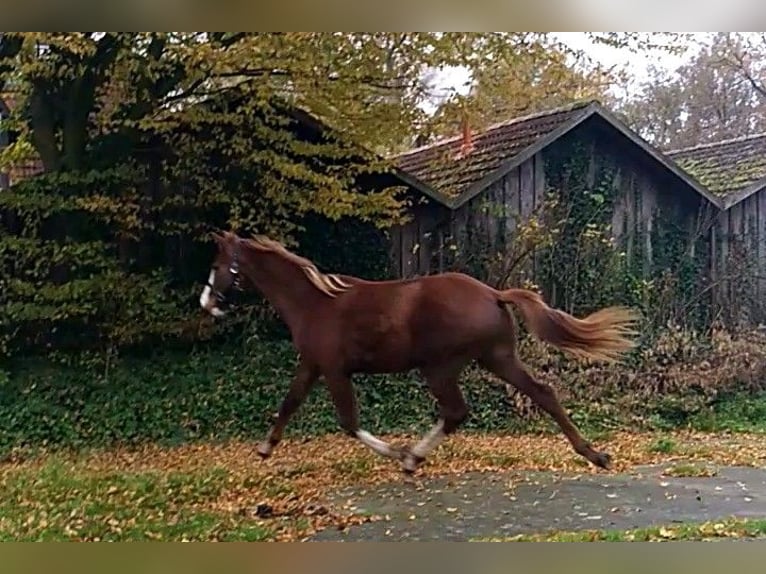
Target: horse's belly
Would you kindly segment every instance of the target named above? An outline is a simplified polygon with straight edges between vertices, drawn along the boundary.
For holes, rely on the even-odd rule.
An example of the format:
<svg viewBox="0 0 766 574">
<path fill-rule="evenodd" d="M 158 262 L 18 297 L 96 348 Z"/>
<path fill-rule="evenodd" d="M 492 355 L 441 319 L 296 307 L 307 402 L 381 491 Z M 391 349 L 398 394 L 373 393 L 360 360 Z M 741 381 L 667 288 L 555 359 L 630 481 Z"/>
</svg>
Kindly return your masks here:
<svg viewBox="0 0 766 574">
<path fill-rule="evenodd" d="M 377 373 L 395 373 L 409 370 L 416 367 L 416 362 L 411 352 L 411 348 L 400 341 L 394 342 L 390 341 L 376 345 L 356 348 L 349 358 L 353 371 L 370 374 Z"/>
</svg>

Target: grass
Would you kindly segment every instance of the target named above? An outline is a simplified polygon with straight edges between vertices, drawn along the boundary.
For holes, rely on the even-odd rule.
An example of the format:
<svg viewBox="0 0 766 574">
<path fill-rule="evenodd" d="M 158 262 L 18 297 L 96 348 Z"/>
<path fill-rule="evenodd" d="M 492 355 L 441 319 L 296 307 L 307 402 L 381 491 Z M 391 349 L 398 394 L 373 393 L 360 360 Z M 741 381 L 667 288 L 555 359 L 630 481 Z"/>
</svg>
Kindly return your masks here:
<svg viewBox="0 0 766 574">
<path fill-rule="evenodd" d="M 709 477 L 716 476 L 718 472 L 717 468 L 714 466 L 706 464 L 684 463 L 678 463 L 669 467 L 663 471 L 663 475 L 681 478 L 682 477 Z"/>
<path fill-rule="evenodd" d="M 652 527 L 627 530 L 605 530 L 559 531 L 528 535 L 521 535 L 504 538 L 474 539 L 474 541 L 519 542 L 592 542 L 596 541 L 613 542 L 640 541 L 700 541 L 720 539 L 756 538 L 766 537 L 766 519 L 751 519 L 731 518 L 725 520 Z"/>
<path fill-rule="evenodd" d="M 650 453 L 671 454 L 678 452 L 679 448 L 677 442 L 672 438 L 665 436 L 660 436 L 650 445 L 648 449 Z"/>
<path fill-rule="evenodd" d="M 737 397 L 728 399 L 716 405 L 712 409 L 698 414 L 690 420 L 689 426 L 705 432 L 737 432 L 766 433 L 766 396 L 760 395 L 751 397 Z"/>
<path fill-rule="evenodd" d="M 274 536 L 267 527 L 246 516 L 223 513 L 214 509 L 214 503 L 227 487 L 231 477 L 225 469 L 215 468 L 199 472 L 170 471 L 93 473 L 53 458 L 37 468 L 25 468 L 4 472 L 0 493 L 0 541 L 62 541 L 75 540 L 108 541 L 143 540 L 185 541 L 203 540 L 242 541 L 268 540 Z"/>
</svg>

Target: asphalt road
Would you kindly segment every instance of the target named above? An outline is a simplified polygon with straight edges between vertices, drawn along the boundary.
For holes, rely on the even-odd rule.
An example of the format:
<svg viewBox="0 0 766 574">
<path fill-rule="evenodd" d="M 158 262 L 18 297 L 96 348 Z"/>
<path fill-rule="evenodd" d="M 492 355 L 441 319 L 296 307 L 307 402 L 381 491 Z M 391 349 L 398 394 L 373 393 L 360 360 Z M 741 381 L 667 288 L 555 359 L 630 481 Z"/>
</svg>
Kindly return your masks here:
<svg viewBox="0 0 766 574">
<path fill-rule="evenodd" d="M 352 527 L 344 531 L 327 530 L 317 533 L 315 540 L 382 541 L 463 541 L 477 538 L 509 536 L 550 530 L 627 529 L 685 522 L 696 522 L 733 517 L 766 517 L 766 469 L 742 467 L 718 467 L 716 476 L 676 478 L 662 475 L 671 464 L 639 467 L 629 474 L 588 473 L 580 475 L 557 475 L 549 473 L 467 474 L 459 476 L 389 484 L 371 489 L 348 489 L 334 494 L 333 501 L 350 507 L 356 512 L 366 512 L 388 518 Z"/>
</svg>

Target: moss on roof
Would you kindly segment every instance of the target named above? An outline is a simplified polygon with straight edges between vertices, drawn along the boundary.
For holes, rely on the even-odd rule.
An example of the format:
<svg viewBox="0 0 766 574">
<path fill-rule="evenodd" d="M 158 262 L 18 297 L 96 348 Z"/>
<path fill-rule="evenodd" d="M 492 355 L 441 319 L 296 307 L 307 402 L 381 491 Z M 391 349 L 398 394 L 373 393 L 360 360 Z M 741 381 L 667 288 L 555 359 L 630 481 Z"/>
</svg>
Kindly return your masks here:
<svg viewBox="0 0 766 574">
<path fill-rule="evenodd" d="M 471 151 L 464 155 L 460 153 L 462 140 L 460 136 L 452 137 L 399 154 L 394 160 L 398 168 L 414 176 L 434 189 L 450 197 L 455 197 L 473 184 L 492 172 L 521 152 L 564 124 L 580 116 L 595 101 L 587 100 L 575 102 L 570 105 L 512 119 L 492 126 L 478 133 L 473 134 Z"/>
<path fill-rule="evenodd" d="M 727 140 L 666 152 L 684 170 L 715 194 L 721 196 L 726 196 L 750 186 L 761 180 L 766 178 L 766 133 L 757 135 Z"/>
</svg>

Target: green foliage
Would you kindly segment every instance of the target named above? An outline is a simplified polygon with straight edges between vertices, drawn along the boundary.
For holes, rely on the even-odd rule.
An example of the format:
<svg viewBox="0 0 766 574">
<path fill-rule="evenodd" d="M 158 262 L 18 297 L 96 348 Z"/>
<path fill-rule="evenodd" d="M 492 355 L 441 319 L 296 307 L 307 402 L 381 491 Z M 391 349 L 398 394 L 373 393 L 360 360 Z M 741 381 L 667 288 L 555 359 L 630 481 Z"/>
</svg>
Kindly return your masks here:
<svg viewBox="0 0 766 574">
<path fill-rule="evenodd" d="M 25 345 L 46 349 L 63 348 L 82 348 L 132 344 L 155 335 L 165 335 L 177 329 L 185 316 L 178 293 L 167 292 L 167 278 L 161 270 L 134 269 L 118 251 L 129 243 L 129 238 L 142 233 L 144 224 L 136 198 L 136 186 L 142 181 L 139 170 L 117 169 L 81 173 L 53 173 L 24 181 L 0 195 L 0 212 L 4 212 L 8 233 L 0 237 L 0 268 L 3 278 L 3 299 L 0 303 L 0 337 L 6 346 L 12 342 L 17 349 Z"/>
<path fill-rule="evenodd" d="M 427 123 L 426 130 L 430 136 L 449 136 L 457 133 L 462 122 L 467 120 L 472 130 L 481 130 L 492 124 L 522 115 L 569 104 L 574 101 L 588 99 L 603 99 L 609 87 L 619 81 L 618 76 L 597 63 L 586 62 L 584 58 L 572 58 L 571 50 L 544 37 L 536 38 L 530 42 L 529 33 L 511 34 L 511 40 L 519 43 L 512 57 L 500 61 L 495 65 L 485 67 L 475 72 L 470 90 L 466 96 L 449 99 L 442 103 Z"/>
<path fill-rule="evenodd" d="M 658 437 L 649 447 L 649 452 L 667 454 L 672 454 L 678 450 L 678 445 L 676 441 L 670 437 Z"/>
<path fill-rule="evenodd" d="M 266 431 L 285 393 L 295 365 L 294 351 L 288 342 L 272 343 L 252 342 L 221 354 L 215 349 L 189 356 L 182 354 L 160 354 L 151 360 L 123 359 L 112 364 L 89 357 L 76 363 L 26 362 L 18 364 L 7 383 L 0 390 L 0 418 L 5 421 L 0 430 L 0 448 L 57 447 L 105 446 L 119 444 L 135 444 L 147 441 L 174 444 L 188 441 L 234 438 L 260 439 Z M 397 377 L 360 377 L 356 379 L 363 425 L 375 430 L 419 432 L 434 421 L 435 407 L 423 384 L 410 374 Z M 312 435 L 338 431 L 335 412 L 325 389 L 320 384 L 288 428 L 291 435 Z M 491 385 L 468 384 L 465 392 L 478 409 L 468 428 L 509 427 L 513 424 L 507 405 L 503 407 L 502 388 Z"/>
<path fill-rule="evenodd" d="M 77 360 L 57 361 L 33 359 L 13 361 L 0 389 L 0 451 L 7 453 L 39 449 L 106 447 L 150 442 L 163 444 L 232 439 L 261 440 L 286 392 L 296 363 L 290 342 L 266 343 L 252 337 L 240 346 L 211 347 L 192 354 L 161 352 L 148 359 L 89 354 Z M 639 350 L 624 367 L 585 364 L 573 361 L 537 342 L 525 340 L 520 353 L 539 379 L 552 385 L 577 424 L 587 433 L 625 428 L 666 429 L 682 426 L 744 430 L 763 429 L 764 384 L 766 369 L 763 335 L 748 333 L 735 338 L 720 332 L 711 339 L 678 330 Z M 355 376 L 362 425 L 375 433 L 402 432 L 418 435 L 431 425 L 438 414 L 435 403 L 419 377 L 411 373 L 398 376 Z M 464 430 L 499 432 L 559 431 L 553 422 L 526 397 L 515 392 L 509 396 L 498 381 L 477 368 L 468 370 L 461 384 L 471 411 Z M 318 384 L 288 427 L 287 436 L 310 436 L 339 431 L 336 415 L 325 387 Z"/>
<path fill-rule="evenodd" d="M 736 393 L 723 397 L 693 415 L 689 421 L 690 425 L 703 431 L 716 432 L 745 432 L 762 433 L 766 432 L 766 395 L 762 394 L 750 395 L 743 393 Z"/>
<path fill-rule="evenodd" d="M 545 216 L 546 227 L 555 231 L 555 241 L 538 255 L 542 262 L 538 282 L 554 304 L 574 314 L 580 314 L 613 304 L 640 305 L 641 278 L 640 270 L 613 241 L 612 219 L 615 201 L 619 192 L 616 183 L 616 167 L 584 142 L 576 138 L 545 155 L 547 192 L 557 199 Z"/>
</svg>

